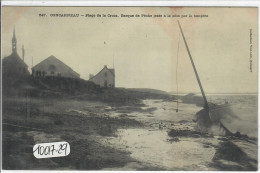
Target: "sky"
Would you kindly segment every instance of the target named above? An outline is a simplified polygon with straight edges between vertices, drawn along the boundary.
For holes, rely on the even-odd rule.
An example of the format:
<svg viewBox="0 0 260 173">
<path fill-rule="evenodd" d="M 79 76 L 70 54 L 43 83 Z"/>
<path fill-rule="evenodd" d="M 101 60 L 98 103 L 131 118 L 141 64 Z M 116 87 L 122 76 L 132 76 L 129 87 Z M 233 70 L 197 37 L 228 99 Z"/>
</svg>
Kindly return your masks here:
<svg viewBox="0 0 260 173">
<path fill-rule="evenodd" d="M 221 8 L 155 7 L 2 7 L 2 59 L 11 53 L 11 43 L 14 26 L 16 31 L 18 55 L 22 56 L 22 44 L 25 49 L 25 61 L 30 68 L 52 55 L 59 59 L 69 66 L 83 78 L 87 80 L 90 74 L 96 74 L 106 65 L 110 68 L 115 68 L 116 78 L 116 87 L 137 88 L 149 88 L 158 89 L 170 92 L 176 92 L 178 83 L 179 92 L 200 92 L 198 84 L 177 22 L 179 20 L 203 86 L 205 93 L 245 93 L 258 92 L 258 47 L 257 43 L 258 33 L 258 8 Z M 121 17 L 121 14 L 128 15 L 144 14 L 157 15 L 207 15 L 208 17 L 127 17 Z M 80 17 L 51 17 L 51 14 L 79 14 Z M 81 16 L 88 14 L 105 14 L 107 17 L 87 17 Z M 250 48 L 252 44 L 252 71 L 250 71 Z M 250 28 L 252 35 L 252 43 L 250 43 Z M 46 17 L 40 17 L 39 14 L 46 14 Z M 108 17 L 110 15 L 117 15 L 120 17 Z"/>
</svg>

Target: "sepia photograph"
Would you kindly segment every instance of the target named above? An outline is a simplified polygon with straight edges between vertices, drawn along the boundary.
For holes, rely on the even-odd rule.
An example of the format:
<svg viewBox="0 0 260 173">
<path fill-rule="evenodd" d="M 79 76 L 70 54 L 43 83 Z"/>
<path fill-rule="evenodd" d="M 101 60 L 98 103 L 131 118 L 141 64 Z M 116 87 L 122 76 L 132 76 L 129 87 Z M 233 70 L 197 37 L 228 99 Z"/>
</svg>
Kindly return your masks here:
<svg viewBox="0 0 260 173">
<path fill-rule="evenodd" d="M 110 171 L 258 171 L 258 7 L 108 7 L 33 6 L 2 6 L 1 24 L 2 102 L 2 170 L 87 170 Z"/>
</svg>

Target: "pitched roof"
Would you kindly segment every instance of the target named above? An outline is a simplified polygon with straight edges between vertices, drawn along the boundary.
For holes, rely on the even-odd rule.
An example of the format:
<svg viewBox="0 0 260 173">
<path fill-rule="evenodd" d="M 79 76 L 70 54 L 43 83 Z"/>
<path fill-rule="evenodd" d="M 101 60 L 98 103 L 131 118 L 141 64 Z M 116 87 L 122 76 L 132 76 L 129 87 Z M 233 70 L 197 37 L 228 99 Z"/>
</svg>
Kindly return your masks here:
<svg viewBox="0 0 260 173">
<path fill-rule="evenodd" d="M 46 61 L 51 60 L 57 61 L 68 68 L 74 72 L 78 75 L 80 75 L 76 72 L 70 67 L 54 56 L 52 55 L 50 56 L 44 60 L 40 62 L 36 65 L 33 67 L 32 66 L 32 70 L 34 68 L 38 68 L 36 67 L 40 66 L 40 64 Z"/>
<path fill-rule="evenodd" d="M 105 65 L 102 70 L 101 70 L 95 75 L 88 80 L 90 80 L 94 78 L 100 74 L 104 69 L 108 69 L 108 71 L 115 77 L 115 70 L 114 69 L 110 69 L 106 68 L 108 67 Z"/>
<path fill-rule="evenodd" d="M 115 77 L 115 70 L 113 69 L 107 69 L 112 73 Z"/>
<path fill-rule="evenodd" d="M 4 66 L 6 64 L 11 65 L 20 65 L 25 67 L 28 68 L 28 66 L 20 57 L 16 52 L 13 52 L 12 54 L 4 58 L 3 59 L 2 61 Z"/>
</svg>

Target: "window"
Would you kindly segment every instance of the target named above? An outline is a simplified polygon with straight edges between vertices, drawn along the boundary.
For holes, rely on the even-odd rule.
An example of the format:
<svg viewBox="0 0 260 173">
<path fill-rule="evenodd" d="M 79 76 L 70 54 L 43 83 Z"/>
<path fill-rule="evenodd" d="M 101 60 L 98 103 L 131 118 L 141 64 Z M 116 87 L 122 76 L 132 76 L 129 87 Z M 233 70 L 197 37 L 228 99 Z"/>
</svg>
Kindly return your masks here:
<svg viewBox="0 0 260 173">
<path fill-rule="evenodd" d="M 51 65 L 47 68 L 51 71 L 55 71 L 56 67 L 53 65 Z"/>
<path fill-rule="evenodd" d="M 105 72 L 104 75 L 104 77 L 107 77 L 107 72 Z"/>
</svg>

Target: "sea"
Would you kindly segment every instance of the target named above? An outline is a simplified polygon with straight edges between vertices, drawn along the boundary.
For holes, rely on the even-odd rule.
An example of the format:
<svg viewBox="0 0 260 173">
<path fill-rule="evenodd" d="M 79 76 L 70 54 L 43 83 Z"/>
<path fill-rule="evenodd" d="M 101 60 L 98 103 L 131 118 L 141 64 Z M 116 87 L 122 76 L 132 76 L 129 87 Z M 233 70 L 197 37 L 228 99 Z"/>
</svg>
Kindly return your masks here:
<svg viewBox="0 0 260 173">
<path fill-rule="evenodd" d="M 123 167 L 113 168 L 106 168 L 114 170 L 138 170 L 140 165 L 146 165 L 148 170 L 152 170 L 155 168 L 161 170 L 178 171 L 182 170 L 187 171 L 210 171 L 257 170 L 258 150 L 258 95 L 254 94 L 212 94 L 207 96 L 209 102 L 217 105 L 224 104 L 229 106 L 232 110 L 232 114 L 225 114 L 221 115 L 221 123 L 236 136 L 228 136 L 218 132 L 219 127 L 214 127 L 208 132 L 198 133 L 199 129 L 196 120 L 196 113 L 204 108 L 191 104 L 182 103 L 180 99 L 178 106 L 178 112 L 176 112 L 177 106 L 177 101 L 157 100 L 143 100 L 143 110 L 148 110 L 152 107 L 154 111 L 136 111 L 127 113 L 127 118 L 134 119 L 143 123 L 144 127 L 137 128 L 119 129 L 115 136 L 103 138 L 99 140 L 104 144 L 122 151 L 130 153 L 130 157 L 137 161 L 136 163 L 129 163 Z M 122 113 L 115 111 L 111 111 L 108 116 L 115 117 L 119 117 Z M 168 135 L 171 130 L 179 132 L 186 132 L 176 136 Z"/>
</svg>

